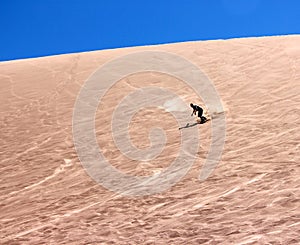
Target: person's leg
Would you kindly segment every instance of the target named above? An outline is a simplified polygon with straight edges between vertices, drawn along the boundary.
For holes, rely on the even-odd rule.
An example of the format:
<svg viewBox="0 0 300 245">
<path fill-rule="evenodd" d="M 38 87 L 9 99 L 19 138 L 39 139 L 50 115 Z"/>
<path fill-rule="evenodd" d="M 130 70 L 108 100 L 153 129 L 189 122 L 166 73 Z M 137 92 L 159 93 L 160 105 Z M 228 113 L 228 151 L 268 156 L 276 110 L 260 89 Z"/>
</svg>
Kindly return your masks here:
<svg viewBox="0 0 300 245">
<path fill-rule="evenodd" d="M 204 116 L 201 116 L 201 123 L 205 123 L 207 120 L 208 119 Z"/>
<path fill-rule="evenodd" d="M 201 107 L 200 110 L 198 112 L 198 116 L 201 121 L 201 123 L 203 123 L 207 120 L 206 117 L 203 116 L 203 110 Z"/>
<path fill-rule="evenodd" d="M 201 107 L 198 111 L 198 117 L 201 118 L 203 113 L 203 109 Z"/>
</svg>

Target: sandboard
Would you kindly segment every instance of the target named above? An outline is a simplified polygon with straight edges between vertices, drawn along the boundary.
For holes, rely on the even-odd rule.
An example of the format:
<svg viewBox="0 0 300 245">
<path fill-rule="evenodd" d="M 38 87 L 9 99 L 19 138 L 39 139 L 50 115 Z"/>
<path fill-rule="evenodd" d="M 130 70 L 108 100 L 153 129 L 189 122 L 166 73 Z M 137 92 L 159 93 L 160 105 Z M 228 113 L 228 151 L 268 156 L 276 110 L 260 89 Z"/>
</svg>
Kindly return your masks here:
<svg viewBox="0 0 300 245">
<path fill-rule="evenodd" d="M 196 119 L 196 123 L 193 124 L 187 123 L 186 126 L 180 127 L 179 130 L 184 129 L 182 128 L 187 128 L 192 127 L 198 124 L 203 124 L 211 120 L 210 118 L 207 118 L 203 116 L 203 119 L 202 120 L 198 118 Z"/>
<path fill-rule="evenodd" d="M 203 116 L 202 115 L 201 119 L 197 118 L 196 120 L 198 124 L 203 124 L 207 122 L 208 121 L 210 121 L 210 118 L 207 118 Z"/>
</svg>

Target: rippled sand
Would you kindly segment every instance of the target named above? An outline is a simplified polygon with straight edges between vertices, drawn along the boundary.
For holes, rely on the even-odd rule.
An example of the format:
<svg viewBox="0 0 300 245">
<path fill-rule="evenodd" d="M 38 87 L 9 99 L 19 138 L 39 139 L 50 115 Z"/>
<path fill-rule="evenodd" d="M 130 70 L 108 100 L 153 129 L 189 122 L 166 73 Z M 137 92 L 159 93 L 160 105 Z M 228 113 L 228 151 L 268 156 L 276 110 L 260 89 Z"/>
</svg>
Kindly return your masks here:
<svg viewBox="0 0 300 245">
<path fill-rule="evenodd" d="M 215 244 L 299 244 L 300 224 L 300 47 L 300 35 L 275 37 L 239 39 L 224 41 L 191 42 L 148 47 L 130 48 L 65 55 L 0 63 L 0 142 L 0 244 Z M 175 53 L 198 65 L 213 82 L 222 100 L 226 117 L 226 140 L 221 162 L 206 181 L 200 182 L 198 177 L 209 147 L 211 132 L 211 121 L 198 126 L 200 145 L 196 162 L 186 176 L 168 191 L 145 197 L 125 197 L 108 190 L 94 182 L 85 171 L 80 163 L 73 144 L 72 127 L 72 114 L 76 97 L 84 81 L 101 65 L 114 58 L 140 50 L 157 50 Z M 193 91 L 175 78 L 159 73 L 151 72 L 131 76 L 123 79 L 113 87 L 103 100 L 96 115 L 96 132 L 99 146 L 112 165 L 125 172 L 138 175 L 152 174 L 165 168 L 177 156 L 180 146 L 180 132 L 176 123 L 169 113 L 158 108 L 150 108 L 136 113 L 129 130 L 132 142 L 142 149 L 149 146 L 148 134 L 150 129 L 157 124 L 165 130 L 167 141 L 164 149 L 158 159 L 141 163 L 127 158 L 120 153 L 114 144 L 111 134 L 111 115 L 118 101 L 136 88 L 154 84 L 168 88 L 189 102 L 200 101 Z M 189 116 L 186 123 L 195 123 Z"/>
</svg>

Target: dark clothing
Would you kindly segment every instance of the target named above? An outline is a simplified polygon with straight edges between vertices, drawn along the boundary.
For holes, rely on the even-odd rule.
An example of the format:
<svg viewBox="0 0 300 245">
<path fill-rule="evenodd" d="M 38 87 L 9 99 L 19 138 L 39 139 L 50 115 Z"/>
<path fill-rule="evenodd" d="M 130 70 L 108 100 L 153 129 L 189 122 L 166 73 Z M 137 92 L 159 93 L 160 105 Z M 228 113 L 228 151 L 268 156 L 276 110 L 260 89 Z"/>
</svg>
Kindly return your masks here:
<svg viewBox="0 0 300 245">
<path fill-rule="evenodd" d="M 203 114 L 203 109 L 197 105 L 193 105 L 192 107 L 195 113 L 196 110 L 198 113 L 198 117 L 201 118 Z"/>
<path fill-rule="evenodd" d="M 196 105 L 195 105 L 191 103 L 190 105 L 193 109 L 193 111 L 192 116 L 194 113 L 195 115 L 197 111 L 198 112 L 198 116 L 200 120 L 201 118 L 201 122 L 199 123 L 205 123 L 207 120 L 207 118 L 203 116 L 203 110 L 200 106 Z"/>
</svg>

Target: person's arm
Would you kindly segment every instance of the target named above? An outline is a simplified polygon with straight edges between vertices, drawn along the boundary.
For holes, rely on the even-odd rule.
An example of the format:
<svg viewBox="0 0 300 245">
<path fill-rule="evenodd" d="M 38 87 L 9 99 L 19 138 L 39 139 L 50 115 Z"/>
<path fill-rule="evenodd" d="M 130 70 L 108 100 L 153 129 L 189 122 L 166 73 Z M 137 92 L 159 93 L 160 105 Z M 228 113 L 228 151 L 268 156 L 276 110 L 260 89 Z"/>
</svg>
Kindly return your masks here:
<svg viewBox="0 0 300 245">
<path fill-rule="evenodd" d="M 194 109 L 191 115 L 192 117 L 194 113 L 195 116 L 196 114 L 196 110 Z"/>
</svg>

